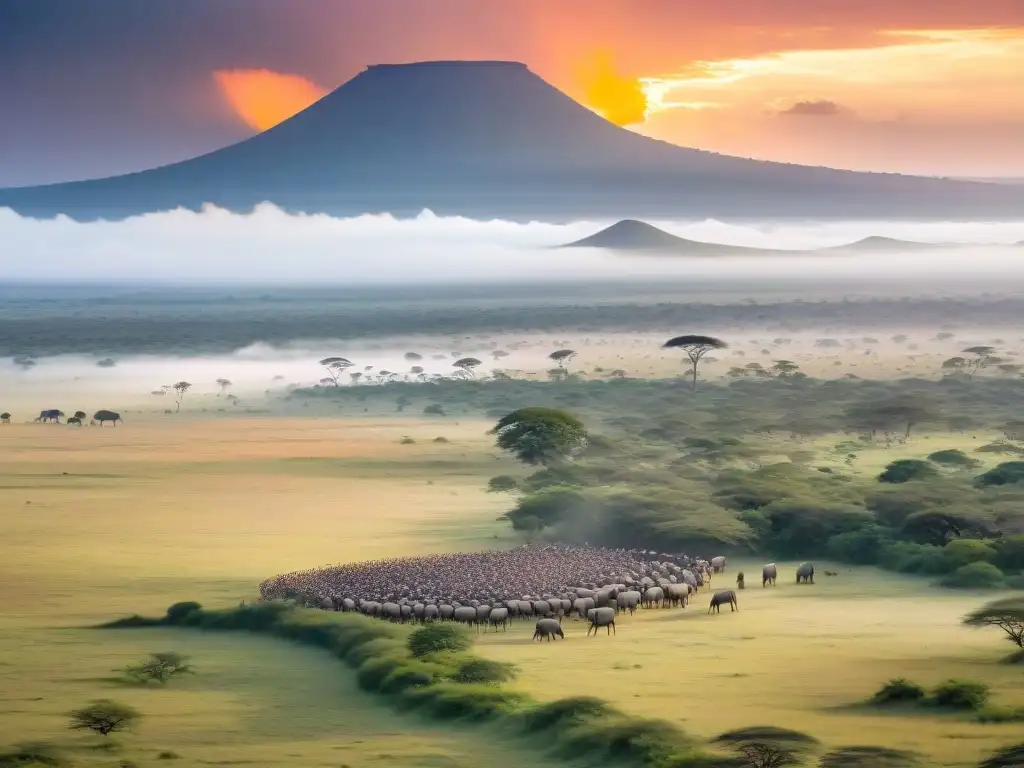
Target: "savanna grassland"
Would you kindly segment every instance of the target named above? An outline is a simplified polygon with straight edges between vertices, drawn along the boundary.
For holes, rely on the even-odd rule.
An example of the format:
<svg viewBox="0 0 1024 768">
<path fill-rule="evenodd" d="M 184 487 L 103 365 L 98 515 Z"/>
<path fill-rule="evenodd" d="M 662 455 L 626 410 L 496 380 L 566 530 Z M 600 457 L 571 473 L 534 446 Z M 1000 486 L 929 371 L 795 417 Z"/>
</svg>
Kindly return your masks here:
<svg viewBox="0 0 1024 768">
<path fill-rule="evenodd" d="M 0 746 L 44 740 L 81 765 L 521 766 L 573 760 L 549 750 L 559 734 L 527 736 L 496 723 L 428 719 L 362 684 L 354 670 L 325 651 L 264 634 L 203 632 L 166 626 L 118 630 L 91 628 L 130 613 L 156 617 L 181 600 L 227 610 L 256 597 L 259 583 L 272 575 L 334 563 L 559 541 L 730 556 L 715 588 L 747 574 L 737 611 L 708 616 L 706 590 L 686 609 L 652 609 L 619 618 L 615 636 L 586 637 L 586 622 L 565 620 L 566 641 L 532 644 L 529 620 L 475 639 L 474 653 L 518 668 L 501 690 L 542 702 L 576 696 L 597 696 L 628 717 L 665 721 L 701 745 L 723 731 L 761 725 L 797 730 L 819 740 L 822 752 L 852 743 L 917 752 L 925 765 L 973 767 L 991 751 L 1020 739 L 1024 667 L 1002 663 L 1012 648 L 995 629 L 964 628 L 963 615 L 1024 585 L 1024 423 L 1020 419 L 1019 339 L 1005 323 L 1018 299 L 778 303 L 595 302 L 551 289 L 532 307 L 490 297 L 460 304 L 449 297 L 387 302 L 258 295 L 214 299 L 155 295 L 69 298 L 59 308 L 6 306 L 0 348 L 22 360 L 3 372 L 5 408 L 16 412 L 0 438 Z M 567 410 L 585 423 L 590 439 L 567 459 L 529 467 L 498 451 L 488 430 L 505 414 L 534 405 Z M 979 711 L 866 704 L 883 682 L 904 677 L 930 690 L 949 677 L 983 683 L 1005 722 L 980 722 Z M 68 711 L 101 697 L 126 702 L 144 715 L 133 731 L 106 739 L 68 730 Z M 680 353 L 659 349 L 671 329 L 687 329 L 714 328 L 730 345 L 702 360 L 696 393 L 680 376 Z M 196 671 L 163 685 L 130 685 L 119 671 L 161 650 L 186 654 Z M 125 422 L 105 428 L 27 423 L 40 407 L 123 407 Z M 316 383 L 326 372 L 294 340 L 335 336 L 341 328 L 354 340 L 317 343 L 322 354 L 348 354 L 360 378 Z M 220 369 L 231 350 L 262 340 L 283 345 L 262 351 L 258 378 Z M 580 765 L 625 763 L 637 756 L 613 746 Z M 805 559 L 817 563 L 816 585 L 796 586 L 794 568 Z M 162 385 L 201 372 L 179 405 Z M 291 607 L 297 622 L 361 619 Z M 770 559 L 780 566 L 779 586 L 762 590 L 757 575 Z M 482 363 L 453 376 L 453 362 L 470 354 Z M 561 348 L 576 352 L 558 364 L 547 357 Z M 110 355 L 115 365 L 98 369 L 95 358 Z M 230 388 L 213 384 L 226 373 L 236 380 Z M 413 351 L 428 371 L 413 373 Z"/>
<path fill-rule="evenodd" d="M 509 508 L 508 499 L 485 492 L 488 477 L 518 468 L 494 451 L 483 420 L 406 418 L 399 416 L 359 419 L 141 419 L 127 427 L 79 430 L 45 425 L 12 425 L 1 430 L 4 480 L 2 683 L 5 701 L 1 741 L 51 740 L 84 764 L 113 765 L 123 758 L 145 765 L 167 752 L 181 756 L 179 764 L 254 764 L 455 766 L 480 764 L 479 744 L 486 739 L 488 764 L 522 765 L 536 759 L 520 740 L 467 725 L 432 725 L 414 715 L 402 715 L 356 687 L 352 672 L 322 652 L 263 637 L 152 629 L 117 632 L 85 628 L 129 612 L 156 613 L 182 598 L 225 607 L 254 596 L 256 583 L 270 574 L 333 562 L 512 545 L 520 540 L 498 516 Z M 739 613 L 706 617 L 699 601 L 686 611 L 646 611 L 621 620 L 616 637 L 585 638 L 583 623 L 568 623 L 566 643 L 531 644 L 531 622 L 515 623 L 509 633 L 480 637 L 478 653 L 519 666 L 515 687 L 543 701 L 575 694 L 600 696 L 630 713 L 678 722 L 699 738 L 744 725 L 767 723 L 808 732 L 828 744 L 865 743 L 914 749 L 951 765 L 967 765 L 1013 737 L 1016 725 L 979 724 L 948 715 L 880 713 L 856 706 L 889 677 L 906 676 L 928 686 L 954 675 L 987 682 L 1000 703 L 1022 704 L 1018 673 L 998 664 L 1002 643 L 995 636 L 958 627 L 958 617 L 991 596 L 938 590 L 923 579 L 846 566 L 811 588 L 791 584 L 792 563 L 783 564 L 776 590 L 747 589 Z M 66 710 L 93 698 L 113 698 L 134 705 L 145 717 L 115 755 L 92 749 L 97 740 L 66 731 Z M 162 649 L 188 654 L 198 672 L 163 689 L 142 689 L 120 682 L 115 670 Z M 730 567 L 758 573 L 758 562 L 746 560 Z"/>
</svg>

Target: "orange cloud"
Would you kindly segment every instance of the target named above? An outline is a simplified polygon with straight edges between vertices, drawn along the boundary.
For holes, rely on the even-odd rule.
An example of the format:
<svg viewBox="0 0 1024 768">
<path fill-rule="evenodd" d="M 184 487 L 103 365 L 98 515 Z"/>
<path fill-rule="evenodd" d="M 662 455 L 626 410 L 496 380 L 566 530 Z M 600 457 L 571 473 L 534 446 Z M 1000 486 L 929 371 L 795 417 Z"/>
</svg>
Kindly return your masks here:
<svg viewBox="0 0 1024 768">
<path fill-rule="evenodd" d="M 227 102 L 241 119 L 254 129 L 261 131 L 269 129 L 306 108 L 326 94 L 327 90 L 301 76 L 276 72 L 264 69 L 247 69 L 243 70 L 221 70 L 214 72 L 214 77 Z"/>
<path fill-rule="evenodd" d="M 643 84 L 639 79 L 626 77 L 618 73 L 614 67 L 610 56 L 599 54 L 589 66 L 581 68 L 580 76 L 584 83 L 583 100 L 586 105 L 609 121 L 621 126 L 643 123 L 647 118 L 648 100 Z"/>
</svg>

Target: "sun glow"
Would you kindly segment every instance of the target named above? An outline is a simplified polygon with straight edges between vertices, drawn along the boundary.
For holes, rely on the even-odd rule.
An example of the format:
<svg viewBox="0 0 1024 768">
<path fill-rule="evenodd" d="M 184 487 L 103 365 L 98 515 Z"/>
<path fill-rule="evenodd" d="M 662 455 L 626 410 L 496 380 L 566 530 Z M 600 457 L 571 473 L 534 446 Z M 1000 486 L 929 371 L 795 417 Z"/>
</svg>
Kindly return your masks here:
<svg viewBox="0 0 1024 768">
<path fill-rule="evenodd" d="M 213 73 L 216 82 L 229 105 L 244 122 L 258 131 L 264 131 L 293 116 L 324 96 L 327 90 L 299 75 L 284 74 L 264 69 L 247 70 L 220 70 Z"/>
</svg>

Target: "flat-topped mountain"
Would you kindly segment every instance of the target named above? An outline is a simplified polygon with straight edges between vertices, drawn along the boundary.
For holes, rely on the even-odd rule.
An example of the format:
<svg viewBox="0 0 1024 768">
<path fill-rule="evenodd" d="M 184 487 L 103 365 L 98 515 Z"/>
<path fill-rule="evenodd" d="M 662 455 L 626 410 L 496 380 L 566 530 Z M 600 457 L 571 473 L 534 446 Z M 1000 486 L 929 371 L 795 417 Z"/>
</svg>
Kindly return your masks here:
<svg viewBox="0 0 1024 768">
<path fill-rule="evenodd" d="M 112 178 L 0 191 L 0 204 L 26 215 L 115 218 L 178 207 L 198 209 L 207 203 L 242 212 L 266 200 L 287 210 L 347 215 L 376 212 L 413 216 L 428 208 L 437 214 L 554 221 L 623 215 L 636 218 L 732 217 L 951 218 L 1012 217 L 1024 210 L 1024 187 L 884 174 L 859 173 L 751 160 L 680 147 L 616 127 L 559 91 L 518 62 L 444 61 L 372 66 L 292 118 L 248 140 L 184 162 Z"/>
</svg>

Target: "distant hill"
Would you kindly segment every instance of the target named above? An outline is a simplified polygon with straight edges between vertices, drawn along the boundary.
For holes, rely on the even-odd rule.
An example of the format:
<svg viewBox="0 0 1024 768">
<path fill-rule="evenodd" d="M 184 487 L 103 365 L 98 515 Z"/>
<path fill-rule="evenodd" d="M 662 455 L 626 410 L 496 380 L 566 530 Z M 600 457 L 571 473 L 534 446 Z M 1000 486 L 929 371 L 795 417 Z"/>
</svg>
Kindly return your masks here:
<svg viewBox="0 0 1024 768">
<path fill-rule="evenodd" d="M 0 191 L 0 205 L 37 218 L 65 214 L 77 219 L 116 218 L 181 207 L 198 211 L 205 203 L 244 213 L 265 200 L 286 210 L 347 216 L 383 212 L 409 217 L 428 209 L 439 215 L 550 221 L 626 216 L 633 218 L 895 218 L 989 219 L 1017 217 L 1024 208 L 1024 186 L 836 170 L 732 157 L 673 145 L 613 125 L 542 80 L 521 63 L 494 61 L 437 61 L 371 66 L 296 116 L 247 140 L 188 161 L 112 178 Z"/>
<path fill-rule="evenodd" d="M 902 240 L 879 236 L 870 236 L 854 242 L 822 249 L 827 251 L 864 252 L 862 253 L 896 251 L 913 251 L 930 250 L 963 247 L 958 244 L 942 243 L 932 243 Z"/>
<path fill-rule="evenodd" d="M 594 248 L 635 253 L 703 257 L 727 256 L 794 255 L 821 255 L 845 253 L 902 252 L 957 247 L 951 244 L 935 244 L 901 240 L 878 236 L 872 236 L 847 244 L 811 250 L 766 249 L 695 241 L 674 235 L 648 223 L 632 219 L 625 219 L 583 239 L 560 246 L 564 248 Z"/>
<path fill-rule="evenodd" d="M 691 240 L 674 235 L 646 222 L 626 218 L 588 237 L 558 247 L 565 248 L 594 248 L 636 253 L 701 257 L 786 254 L 794 252 L 726 245 Z"/>
</svg>

